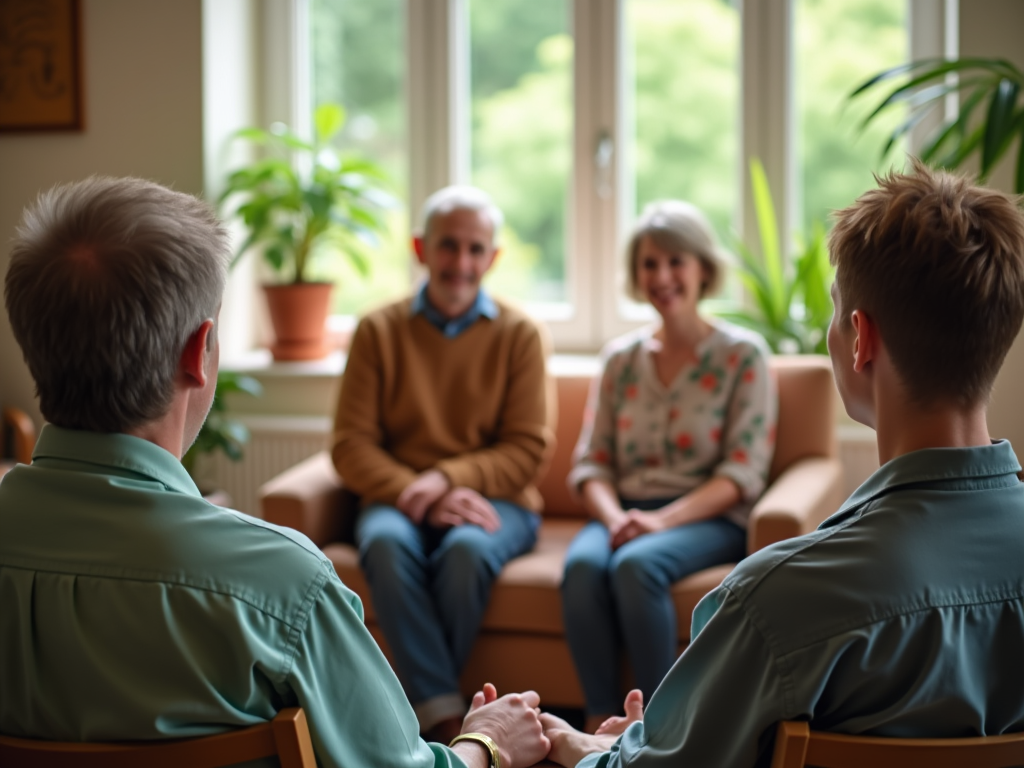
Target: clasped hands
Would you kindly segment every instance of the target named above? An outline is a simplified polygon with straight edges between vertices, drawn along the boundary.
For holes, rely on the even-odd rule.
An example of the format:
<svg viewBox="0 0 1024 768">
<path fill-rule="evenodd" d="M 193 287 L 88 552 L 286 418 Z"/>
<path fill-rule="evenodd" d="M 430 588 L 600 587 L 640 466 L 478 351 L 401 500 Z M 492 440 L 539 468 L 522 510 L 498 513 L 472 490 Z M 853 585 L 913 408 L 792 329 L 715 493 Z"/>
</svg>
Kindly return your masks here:
<svg viewBox="0 0 1024 768">
<path fill-rule="evenodd" d="M 622 512 L 607 521 L 610 539 L 610 545 L 613 550 L 617 549 L 633 539 L 645 534 L 659 532 L 669 527 L 664 511 L 642 511 L 635 508 Z"/>
<path fill-rule="evenodd" d="M 488 734 L 497 743 L 501 756 L 501 765 L 513 768 L 532 765 L 544 758 L 565 766 L 574 766 L 588 754 L 607 751 L 632 723 L 643 720 L 643 697 L 640 690 L 632 690 L 627 694 L 624 705 L 625 717 L 609 717 L 593 735 L 578 731 L 560 717 L 539 711 L 539 696 L 533 691 L 507 695 L 498 700 L 496 688 L 488 682 L 473 698 L 470 709 L 463 723 L 463 733 L 475 732 Z"/>
<path fill-rule="evenodd" d="M 396 501 L 396 507 L 417 524 L 425 521 L 434 527 L 451 527 L 469 523 L 478 525 L 490 534 L 497 531 L 501 524 L 499 515 L 491 503 L 476 491 L 467 487 L 453 487 L 447 476 L 439 470 L 432 469 L 421 473 L 403 490 Z"/>
</svg>

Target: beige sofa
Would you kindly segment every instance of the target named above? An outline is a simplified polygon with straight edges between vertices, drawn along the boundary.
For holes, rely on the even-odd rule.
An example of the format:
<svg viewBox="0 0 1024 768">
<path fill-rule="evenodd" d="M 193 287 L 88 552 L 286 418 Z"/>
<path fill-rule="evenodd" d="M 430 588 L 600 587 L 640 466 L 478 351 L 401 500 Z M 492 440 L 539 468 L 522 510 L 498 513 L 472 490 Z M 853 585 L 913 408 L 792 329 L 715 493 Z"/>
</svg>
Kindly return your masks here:
<svg viewBox="0 0 1024 768">
<path fill-rule="evenodd" d="M 534 689 L 548 706 L 582 707 L 583 698 L 564 636 L 559 588 L 566 548 L 585 520 L 584 512 L 565 486 L 590 381 L 584 376 L 558 376 L 557 381 L 559 423 L 555 456 L 539 487 L 545 501 L 544 519 L 534 551 L 510 562 L 497 580 L 477 643 L 461 679 L 463 691 L 468 696 L 486 681 L 494 682 L 500 692 Z M 778 385 L 780 402 L 776 451 L 770 474 L 770 485 L 751 515 L 747 551 L 753 552 L 776 541 L 810 532 L 842 503 L 842 472 L 836 453 L 834 426 L 834 387 L 828 358 L 816 356 L 784 356 L 772 358 L 770 366 Z M 360 596 L 365 608 L 366 624 L 387 655 L 388 649 L 377 624 L 368 588 L 359 566 L 357 549 L 351 544 L 356 500 L 344 490 L 325 451 L 305 461 L 266 483 L 260 493 L 264 519 L 300 530 L 321 547 L 334 564 L 342 580 Z M 678 615 L 680 651 L 689 640 L 691 615 L 696 603 L 728 574 L 733 565 L 723 565 L 693 574 L 674 585 L 673 595 Z"/>
</svg>

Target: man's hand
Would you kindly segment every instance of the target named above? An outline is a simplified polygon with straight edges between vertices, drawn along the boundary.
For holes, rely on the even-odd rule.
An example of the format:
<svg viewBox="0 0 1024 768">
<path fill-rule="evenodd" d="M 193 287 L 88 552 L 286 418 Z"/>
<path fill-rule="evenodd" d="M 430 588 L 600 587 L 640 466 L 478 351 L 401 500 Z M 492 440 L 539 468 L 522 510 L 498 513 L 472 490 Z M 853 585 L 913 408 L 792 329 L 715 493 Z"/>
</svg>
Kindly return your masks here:
<svg viewBox="0 0 1024 768">
<path fill-rule="evenodd" d="M 431 469 L 421 473 L 402 491 L 396 502 L 396 507 L 418 525 L 423 519 L 428 509 L 449 491 L 451 484 L 447 476 L 438 470 Z"/>
<path fill-rule="evenodd" d="M 483 690 L 474 695 L 471 708 L 463 721 L 462 733 L 482 733 L 493 739 L 498 746 L 503 768 L 520 768 L 534 765 L 548 754 L 550 743 L 546 736 L 536 709 L 539 704 L 539 697 L 536 692 L 528 691 L 521 694 L 509 694 L 497 699 L 495 687 L 488 682 Z"/>
<path fill-rule="evenodd" d="M 618 737 L 610 734 L 591 735 L 578 731 L 562 719 L 549 713 L 542 713 L 539 717 L 544 730 L 544 734 L 550 742 L 550 749 L 548 759 L 568 768 L 573 768 L 585 757 L 590 754 L 608 751 L 615 742 Z"/>
<path fill-rule="evenodd" d="M 608 718 L 598 728 L 594 735 L 604 735 L 621 736 L 632 723 L 643 720 L 643 695 L 641 690 L 633 689 L 626 696 L 624 705 L 625 717 L 616 716 Z"/>
<path fill-rule="evenodd" d="M 501 524 L 500 517 L 491 503 L 479 493 L 467 487 L 458 487 L 449 491 L 434 504 L 427 513 L 426 519 L 429 524 L 438 527 L 458 526 L 467 523 L 476 524 L 489 533 L 493 533 L 499 529 Z"/>
<path fill-rule="evenodd" d="M 610 528 L 610 545 L 613 550 L 639 536 L 660 531 L 666 529 L 665 517 L 659 512 L 648 512 L 632 509 L 626 513 L 625 518 L 614 530 Z"/>
</svg>

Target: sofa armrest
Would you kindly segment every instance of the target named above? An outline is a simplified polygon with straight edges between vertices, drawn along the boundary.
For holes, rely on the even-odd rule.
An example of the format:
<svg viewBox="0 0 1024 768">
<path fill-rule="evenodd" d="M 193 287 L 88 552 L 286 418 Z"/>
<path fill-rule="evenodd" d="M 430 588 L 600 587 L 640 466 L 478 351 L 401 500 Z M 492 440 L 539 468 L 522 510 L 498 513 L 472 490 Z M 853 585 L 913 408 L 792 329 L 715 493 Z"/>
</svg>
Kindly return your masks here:
<svg viewBox="0 0 1024 768">
<path fill-rule="evenodd" d="M 335 470 L 328 452 L 322 451 L 292 467 L 263 484 L 259 491 L 262 516 L 268 522 L 296 529 L 307 536 L 319 547 L 338 540 L 351 540 L 357 506 L 355 496 L 343 488 L 342 482 Z"/>
<path fill-rule="evenodd" d="M 753 508 L 748 526 L 748 552 L 753 553 L 771 544 L 811 532 L 823 521 L 837 510 L 844 500 L 842 467 L 839 459 L 828 457 L 811 457 L 798 460 L 785 469 L 776 479 Z"/>
</svg>

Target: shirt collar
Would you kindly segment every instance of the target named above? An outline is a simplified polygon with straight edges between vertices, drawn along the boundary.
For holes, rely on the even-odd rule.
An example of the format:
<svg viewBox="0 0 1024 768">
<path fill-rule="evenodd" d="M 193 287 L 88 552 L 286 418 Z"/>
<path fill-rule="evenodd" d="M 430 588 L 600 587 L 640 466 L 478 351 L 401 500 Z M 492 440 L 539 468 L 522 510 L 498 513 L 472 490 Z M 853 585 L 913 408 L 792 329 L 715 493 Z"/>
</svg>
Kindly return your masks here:
<svg viewBox="0 0 1024 768">
<path fill-rule="evenodd" d="M 821 524 L 821 528 L 830 527 L 855 509 L 901 486 L 948 481 L 964 481 L 1002 478 L 1009 487 L 1020 481 L 1018 477 L 1021 467 L 1009 441 L 998 440 L 989 445 L 967 448 L 931 448 L 914 451 L 891 460 L 877 470 L 857 488 L 837 512 Z"/>
<path fill-rule="evenodd" d="M 451 319 L 447 318 L 431 305 L 427 296 L 427 283 L 425 282 L 413 297 L 411 307 L 411 316 L 422 314 L 428 321 L 448 338 L 454 338 L 467 329 L 481 317 L 493 320 L 499 315 L 499 307 L 484 289 L 480 288 L 473 304 L 466 312 L 459 316 Z"/>
<path fill-rule="evenodd" d="M 199 490 L 178 459 L 161 447 L 147 440 L 120 433 L 102 433 L 64 429 L 51 424 L 44 424 L 33 452 L 33 461 L 51 459 L 70 461 L 99 468 L 107 467 L 143 475 L 162 484 L 172 490 L 201 498 Z"/>
</svg>

